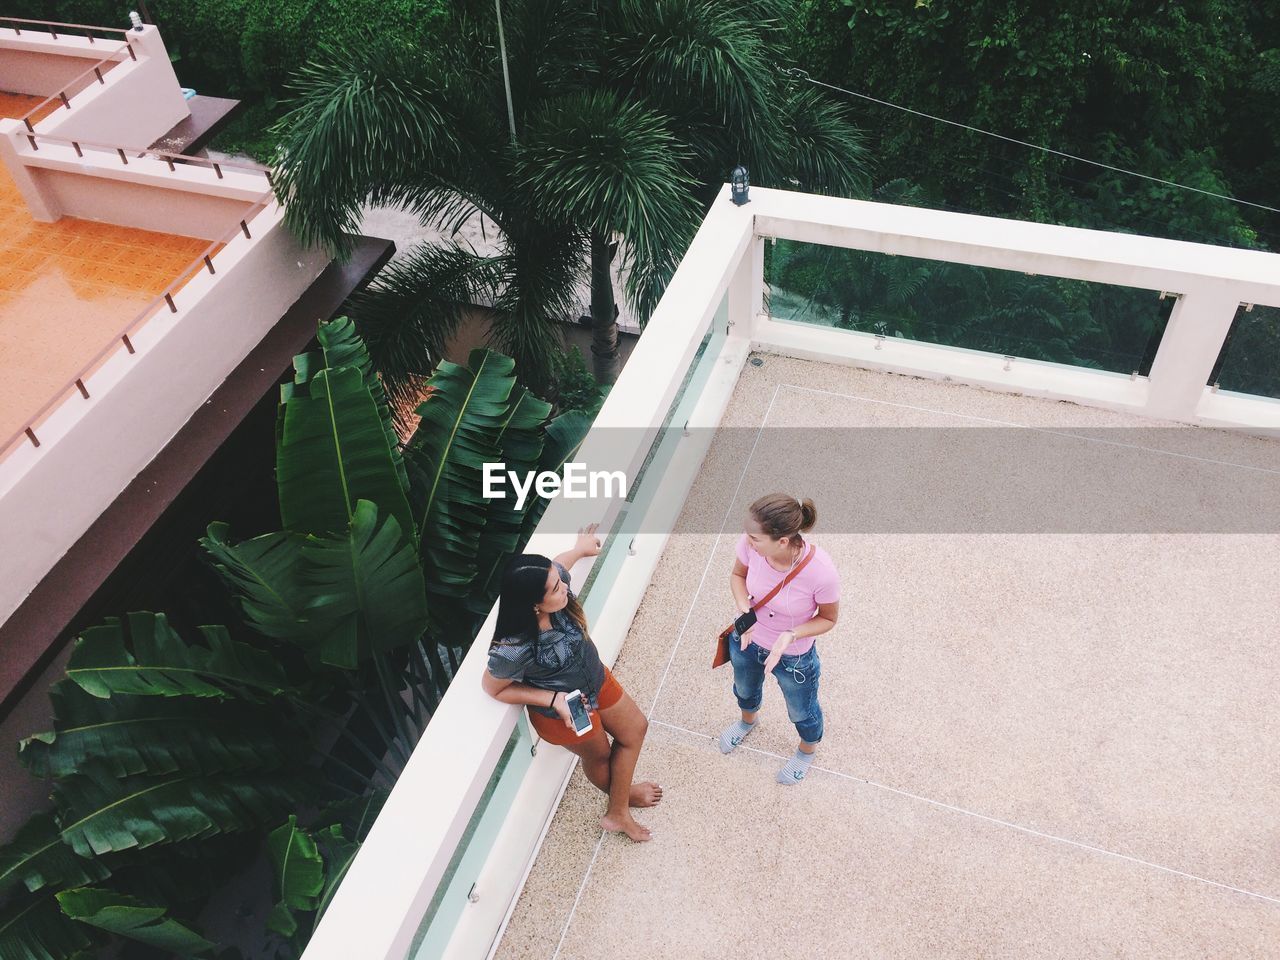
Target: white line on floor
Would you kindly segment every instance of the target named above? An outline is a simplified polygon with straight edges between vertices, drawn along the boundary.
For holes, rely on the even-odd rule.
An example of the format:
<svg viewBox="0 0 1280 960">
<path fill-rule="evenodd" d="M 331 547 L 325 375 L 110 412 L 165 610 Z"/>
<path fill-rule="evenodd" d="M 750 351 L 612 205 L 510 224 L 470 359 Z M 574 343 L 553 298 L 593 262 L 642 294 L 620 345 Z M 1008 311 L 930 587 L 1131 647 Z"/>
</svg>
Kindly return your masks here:
<svg viewBox="0 0 1280 960">
<path fill-rule="evenodd" d="M 1231 467 L 1280 476 L 1280 470 L 1276 469 L 1202 457 L 1117 441 L 1112 441 L 1051 428 L 1032 426 L 1025 424 L 907 404 L 793 384 L 780 384 L 790 389 L 861 401 L 874 404 L 890 406 L 921 412 L 927 412 L 954 418 L 970 420 L 1002 426 L 1015 427 L 1035 432 L 1135 450 L 1203 463 Z"/>
<path fill-rule="evenodd" d="M 1275 904 L 1280 904 L 1280 899 L 1195 875 L 1157 863 L 1064 837 L 1046 833 L 1015 823 L 950 804 L 813 763 L 812 769 L 839 778 L 866 785 L 956 813 L 1029 834 L 1041 838 L 1127 861 L 1136 864 Z M 717 741 L 718 737 L 659 720 L 651 720 L 653 724 L 705 740 Z M 739 749 L 782 761 L 790 759 L 774 752 L 756 748 L 743 744 Z"/>
<path fill-rule="evenodd" d="M 704 584 L 737 497 L 763 431 L 782 385 L 778 384 L 775 388 L 757 433 L 753 446 L 743 465 L 739 480 L 733 495 L 728 501 L 720 529 L 712 546 L 699 583 L 677 636 L 667 663 L 654 694 L 647 718 L 652 722 L 657 703 Z M 571 925 L 602 846 L 606 834 L 602 831 L 580 885 L 551 960 L 558 960 Z"/>
</svg>

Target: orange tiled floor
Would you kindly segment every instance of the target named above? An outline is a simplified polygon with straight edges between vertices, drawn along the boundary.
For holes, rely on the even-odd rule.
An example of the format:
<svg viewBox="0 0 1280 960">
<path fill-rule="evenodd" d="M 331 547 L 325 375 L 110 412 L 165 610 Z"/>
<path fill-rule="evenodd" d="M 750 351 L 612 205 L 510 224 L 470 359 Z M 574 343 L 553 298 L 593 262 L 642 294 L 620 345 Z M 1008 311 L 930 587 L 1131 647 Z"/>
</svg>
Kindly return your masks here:
<svg viewBox="0 0 1280 960">
<path fill-rule="evenodd" d="M 41 109 L 31 117 L 32 123 L 38 122 L 53 112 L 61 103 L 57 100 L 50 100 L 46 102 L 46 98 L 0 91 L 0 117 L 20 119 L 34 108 L 43 103 Z"/>
<path fill-rule="evenodd" d="M 32 416 L 107 343 L 209 246 L 204 240 L 133 229 L 66 217 L 53 224 L 34 221 L 8 172 L 0 166 L 0 444 L 25 427 Z M 0 95 L 0 113 L 27 110 L 15 95 Z"/>
</svg>

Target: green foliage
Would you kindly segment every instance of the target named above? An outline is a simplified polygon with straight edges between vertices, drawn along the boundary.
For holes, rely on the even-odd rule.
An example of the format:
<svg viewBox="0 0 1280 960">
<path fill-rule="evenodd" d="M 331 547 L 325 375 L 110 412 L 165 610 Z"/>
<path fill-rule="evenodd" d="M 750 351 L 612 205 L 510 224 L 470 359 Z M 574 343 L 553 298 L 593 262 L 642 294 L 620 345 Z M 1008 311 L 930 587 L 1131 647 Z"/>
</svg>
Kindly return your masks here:
<svg viewBox="0 0 1280 960">
<path fill-rule="evenodd" d="M 415 529 L 403 489 L 402 468 L 393 455 L 382 414 L 358 367 L 321 368 L 311 375 L 305 358 L 295 364 L 298 372 L 294 383 L 283 385 L 278 434 L 277 478 L 282 519 L 289 532 L 318 536 L 342 532 L 351 524 L 358 500 L 369 500 L 398 521 L 400 529 L 413 539 Z"/>
<path fill-rule="evenodd" d="M 11 843 L 0 849 L 0 894 L 4 894 L 21 884 L 31 893 L 55 885 L 76 885 L 98 881 L 108 876 L 110 872 L 99 861 L 82 858 L 70 850 L 62 841 L 56 820 L 52 815 L 42 813 L 33 817 L 20 829 Z"/>
<path fill-rule="evenodd" d="M 513 462 L 557 470 L 588 428 L 580 414 L 546 422 L 552 408 L 515 383 L 510 358 L 476 350 L 468 367 L 440 371 L 430 380 L 419 438 L 411 445 L 412 487 L 384 393 L 362 342 L 345 319 L 320 328 L 320 351 L 295 357 L 295 379 L 282 390 L 279 449 L 282 498 L 306 495 L 325 501 L 286 516 L 323 516 L 315 531 L 280 532 L 235 544 L 225 524 L 212 524 L 203 543 L 261 643 L 234 642 L 224 626 L 203 626 L 197 640 L 181 637 L 162 614 L 139 612 L 88 629 L 77 639 L 64 678 L 51 689 L 55 728 L 23 740 L 19 756 L 32 772 L 53 779 L 53 813 L 35 816 L 0 853 L 0 958 L 65 959 L 98 942 L 132 940 L 172 955 L 202 955 L 214 947 L 189 925 L 210 893 L 245 866 L 263 844 L 279 878 L 280 901 L 268 920 L 280 957 L 297 957 L 346 872 L 383 799 L 453 676 L 440 657 L 440 639 L 465 647 L 495 598 L 497 570 L 527 539 L 542 503 L 517 512 L 509 502 L 468 501 L 462 511 L 416 482 L 422 474 L 479 488 L 475 455 L 495 453 Z M 308 409 L 298 405 L 319 398 L 322 442 L 305 443 Z M 411 505 L 423 518 L 423 558 L 413 525 L 402 527 L 393 510 Z M 449 588 L 427 589 L 423 560 L 435 576 L 450 575 Z M 300 459 L 329 480 L 309 486 Z M 377 490 L 392 508 L 356 495 Z"/>
<path fill-rule="evenodd" d="M 306 539 L 301 550 L 305 578 L 314 598 L 307 608 L 308 621 L 317 628 L 319 656 L 325 662 L 353 669 L 363 657 L 415 642 L 426 626 L 426 591 L 416 546 L 404 533 L 393 515 L 380 520 L 376 506 L 368 500 L 359 500 L 346 534 L 330 537 Z"/>
<path fill-rule="evenodd" d="M 490 307 L 493 343 L 514 358 L 521 384 L 540 392 L 548 388 L 555 343 L 551 325 L 580 313 L 576 290 L 589 269 L 600 378 L 611 379 L 615 312 L 610 266 L 620 256 L 628 300 L 641 322 L 648 318 L 710 200 L 735 164 L 747 162 L 757 183 L 848 193 L 864 188 L 862 142 L 843 105 L 787 87 L 776 67 L 786 42 L 780 26 L 781 3 L 698 0 L 597 4 L 574 0 L 511 0 L 503 5 L 513 103 L 509 121 L 491 6 L 459 3 L 449 11 L 440 42 L 426 51 L 382 33 L 343 49 L 327 49 L 297 75 L 295 106 L 281 125 L 284 151 L 277 188 L 298 234 L 341 249 L 365 202 L 397 204 L 449 237 L 469 218 L 481 217 L 501 230 L 495 254 L 481 254 L 447 241 L 410 257 L 355 303 L 353 311 L 392 396 L 404 399 L 438 363 L 464 303 Z"/>
<path fill-rule="evenodd" d="M 1249 141 L 1258 127 L 1276 131 L 1273 102 L 1256 97 L 1259 57 L 1277 46 L 1279 15 L 1237 0 L 1153 4 L 1132 0 L 1105 8 L 1081 0 L 1040 6 L 1007 0 L 933 0 L 926 4 L 805 0 L 792 31 L 807 57 L 800 63 L 815 77 L 922 111 L 1090 159 L 1217 192 L 1265 200 L 1266 190 L 1244 191 L 1250 167 L 1227 164 L 1243 133 Z M 860 104 L 859 115 L 874 141 L 883 175 L 919 183 L 929 201 L 980 213 L 1137 232 L 1205 242 L 1255 246 L 1258 226 L 1280 234 L 1280 224 L 1248 208 L 1127 176 L 874 105 Z M 929 69 L 903 69 L 903 64 L 929 64 Z"/>
<path fill-rule="evenodd" d="M 50 692 L 57 732 L 38 733 L 20 742 L 20 756 L 25 766 L 39 778 L 67 777 L 93 760 L 117 778 L 143 773 L 164 774 L 188 769 L 207 774 L 248 769 L 282 769 L 290 764 L 285 742 L 278 732 L 279 719 L 266 710 L 254 710 L 243 700 L 224 710 L 224 703 L 181 697 L 161 698 L 115 694 L 103 699 L 86 693 L 78 684 L 66 679 L 56 682 Z"/>
<path fill-rule="evenodd" d="M 112 617 L 103 625 L 87 629 L 76 641 L 65 674 L 92 695 L 103 699 L 117 693 L 145 695 L 264 699 L 281 693 L 285 679 L 271 657 L 262 651 L 231 640 L 224 627 L 206 626 L 200 629 L 207 646 L 188 645 L 172 630 L 163 614 L 131 613 L 125 622 Z M 125 647 L 128 638 L 132 650 Z"/>
<path fill-rule="evenodd" d="M 578 410 L 594 416 L 603 402 L 604 396 L 600 386 L 587 368 L 581 351 L 576 345 L 557 355 L 555 366 L 555 393 L 558 408 L 562 411 Z"/>
<path fill-rule="evenodd" d="M 297 817 L 291 815 L 287 823 L 276 829 L 267 837 L 267 850 L 280 893 L 280 899 L 273 909 L 268 920 L 268 928 L 287 937 L 294 935 L 299 928 L 293 911 L 310 911 L 316 908 L 325 885 L 325 864 L 314 838 L 305 830 L 299 827 Z"/>
<path fill-rule="evenodd" d="M 68 922 L 52 896 L 17 898 L 0 909 L 0 957 L 4 960 L 73 960 L 95 944 L 84 926 Z"/>
<path fill-rule="evenodd" d="M 167 908 L 144 903 L 135 898 L 109 891 L 90 888 L 78 888 L 57 893 L 57 901 L 65 914 L 75 920 L 179 956 L 193 956 L 207 953 L 214 945 L 167 915 Z"/>
</svg>

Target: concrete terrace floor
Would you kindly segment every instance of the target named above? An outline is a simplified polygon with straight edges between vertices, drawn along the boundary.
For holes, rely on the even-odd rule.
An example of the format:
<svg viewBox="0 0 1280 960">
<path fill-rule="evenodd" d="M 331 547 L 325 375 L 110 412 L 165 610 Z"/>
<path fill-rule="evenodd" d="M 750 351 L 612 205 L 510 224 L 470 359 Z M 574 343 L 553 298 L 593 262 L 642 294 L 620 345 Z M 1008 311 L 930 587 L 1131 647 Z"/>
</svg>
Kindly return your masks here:
<svg viewBox="0 0 1280 960">
<path fill-rule="evenodd" d="M 652 723 L 637 775 L 663 783 L 665 802 L 638 815 L 656 834 L 646 846 L 599 833 L 603 799 L 576 770 L 496 955 L 501 960 L 596 960 L 601 957 L 698 958 L 1219 958 L 1274 957 L 1280 949 L 1280 684 L 1279 536 L 1269 534 L 1071 533 L 867 534 L 823 531 L 824 498 L 812 540 L 830 550 L 843 576 L 841 621 L 820 643 L 826 732 L 813 773 L 797 788 L 774 784 L 773 774 L 795 743 L 775 682 L 767 682 L 762 721 L 743 749 L 725 758 L 712 739 L 736 715 L 728 669 L 708 670 L 713 636 L 729 617 L 728 574 L 745 504 L 775 485 L 812 496 L 803 479 L 833 462 L 818 454 L 781 474 L 763 429 L 749 459 L 730 440 L 714 444 L 614 668 Z M 991 421 L 1053 429 L 1152 427 L 1151 421 L 1066 404 L 766 355 L 763 367 L 746 366 L 724 424 L 756 430 L 762 426 L 991 425 Z M 1265 510 L 1280 497 L 1280 442 L 1172 426 L 1160 432 L 1171 448 L 1194 440 L 1219 495 Z M 856 464 L 840 480 L 855 498 Z M 964 482 L 916 475 L 906 483 Z"/>
</svg>

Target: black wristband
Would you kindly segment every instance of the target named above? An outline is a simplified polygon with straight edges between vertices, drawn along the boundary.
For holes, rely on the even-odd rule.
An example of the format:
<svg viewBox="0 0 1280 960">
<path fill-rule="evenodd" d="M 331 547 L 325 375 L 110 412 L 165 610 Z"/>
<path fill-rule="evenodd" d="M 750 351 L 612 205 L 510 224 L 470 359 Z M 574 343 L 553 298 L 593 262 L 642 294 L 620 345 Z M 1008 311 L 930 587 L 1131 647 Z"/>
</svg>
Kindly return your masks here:
<svg viewBox="0 0 1280 960">
<path fill-rule="evenodd" d="M 549 709 L 554 709 L 554 702 L 555 698 L 558 694 L 558 692 L 554 692 L 548 706 Z"/>
</svg>

